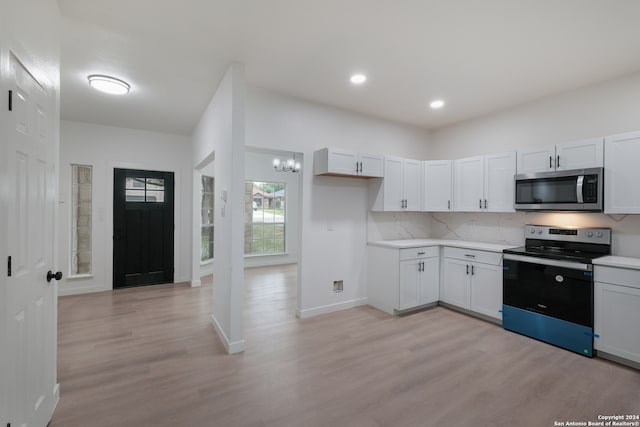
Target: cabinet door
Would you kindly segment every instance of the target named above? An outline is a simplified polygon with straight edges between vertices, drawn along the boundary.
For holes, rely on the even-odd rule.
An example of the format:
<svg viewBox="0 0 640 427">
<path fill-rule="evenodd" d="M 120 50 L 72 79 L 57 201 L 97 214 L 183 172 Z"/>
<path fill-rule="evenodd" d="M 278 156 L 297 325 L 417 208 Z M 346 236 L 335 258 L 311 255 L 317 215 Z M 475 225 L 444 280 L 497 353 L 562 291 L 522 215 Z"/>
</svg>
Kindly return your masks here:
<svg viewBox="0 0 640 427">
<path fill-rule="evenodd" d="M 359 163 L 359 175 L 369 177 L 383 177 L 383 156 L 364 154 L 358 154 L 357 162 Z"/>
<path fill-rule="evenodd" d="M 603 138 L 594 138 L 590 139 L 565 143 L 556 145 L 556 170 L 566 170 L 586 168 L 597 167 L 603 167 L 603 160 L 604 153 L 603 142 Z"/>
<path fill-rule="evenodd" d="M 550 147 L 529 149 L 517 150 L 517 173 L 519 174 L 537 172 L 543 172 L 555 170 L 555 146 Z"/>
<path fill-rule="evenodd" d="M 439 300 L 439 265 L 440 267 L 439 257 L 434 257 L 430 258 L 424 258 L 417 261 L 424 263 L 420 273 L 420 305 L 436 302 Z"/>
<path fill-rule="evenodd" d="M 464 308 L 470 309 L 470 264 L 464 261 L 450 258 L 445 258 L 443 264 L 443 293 L 442 300 L 447 303 Z"/>
<path fill-rule="evenodd" d="M 423 164 L 424 177 L 423 184 L 423 211 L 434 212 L 448 211 L 452 210 L 452 161 L 447 160 L 441 161 L 425 161 Z"/>
<path fill-rule="evenodd" d="M 421 161 L 405 159 L 403 166 L 403 193 L 405 201 L 406 201 L 404 210 L 409 211 L 421 211 L 421 199 L 422 163 Z"/>
<path fill-rule="evenodd" d="M 472 270 L 470 295 L 470 310 L 495 318 L 502 319 L 501 313 L 503 300 L 503 293 L 502 266 L 477 263 L 472 265 Z"/>
<path fill-rule="evenodd" d="M 640 363 L 640 332 L 637 326 L 640 325 L 640 289 L 596 282 L 594 300 L 594 325 L 595 333 L 601 336 L 593 341 L 596 349 Z"/>
<path fill-rule="evenodd" d="M 398 211 L 402 210 L 403 202 L 402 181 L 403 159 L 390 157 L 386 157 L 385 160 L 383 187 L 383 211 Z"/>
<path fill-rule="evenodd" d="M 640 192 L 638 188 L 638 172 L 640 168 L 640 132 L 634 132 L 605 138 L 605 165 L 604 169 L 605 175 L 604 183 L 605 187 L 605 206 L 604 210 L 606 214 L 635 214 L 640 213 Z"/>
<path fill-rule="evenodd" d="M 515 190 L 514 177 L 516 169 L 516 159 L 515 152 L 508 152 L 499 154 L 489 155 L 485 156 L 485 181 L 484 196 L 486 203 L 482 205 L 488 212 L 515 212 L 514 205 Z"/>
<path fill-rule="evenodd" d="M 481 156 L 455 160 L 454 163 L 454 211 L 473 212 L 482 210 L 484 195 L 484 158 Z"/>
<path fill-rule="evenodd" d="M 399 310 L 403 310 L 419 306 L 420 304 L 419 288 L 420 272 L 418 271 L 420 268 L 419 260 L 408 260 L 406 261 L 400 261 L 400 266 L 399 301 Z"/>
<path fill-rule="evenodd" d="M 314 154 L 314 162 L 315 174 L 319 174 L 324 173 L 333 174 L 356 175 L 356 153 L 338 149 L 329 148 L 324 150 L 320 150 Z M 319 156 L 317 160 L 315 155 Z"/>
</svg>

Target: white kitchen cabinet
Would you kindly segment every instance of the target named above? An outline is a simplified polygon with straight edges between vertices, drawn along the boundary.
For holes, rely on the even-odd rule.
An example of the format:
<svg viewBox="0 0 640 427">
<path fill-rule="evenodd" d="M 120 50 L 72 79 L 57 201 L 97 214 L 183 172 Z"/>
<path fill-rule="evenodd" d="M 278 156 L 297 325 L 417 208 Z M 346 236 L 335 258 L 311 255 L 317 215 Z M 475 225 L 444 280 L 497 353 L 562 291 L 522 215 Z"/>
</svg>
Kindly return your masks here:
<svg viewBox="0 0 640 427">
<path fill-rule="evenodd" d="M 384 178 L 371 184 L 370 190 L 371 208 L 372 211 L 421 211 L 421 191 L 422 169 L 422 162 L 415 160 L 392 157 L 384 157 Z"/>
<path fill-rule="evenodd" d="M 428 212 L 445 212 L 453 210 L 452 204 L 453 164 L 452 160 L 439 160 L 437 161 L 427 161 L 423 162 L 423 195 L 422 199 L 423 203 L 422 210 Z"/>
<path fill-rule="evenodd" d="M 594 303 L 594 331 L 596 335 L 594 346 L 596 350 L 626 359 L 640 364 L 640 331 L 637 326 L 640 325 L 640 270 L 599 266 L 595 266 L 594 271 L 595 284 Z"/>
<path fill-rule="evenodd" d="M 439 297 L 439 246 L 400 249 L 391 247 L 368 246 L 368 304 L 390 314 L 395 314 L 438 302 Z"/>
<path fill-rule="evenodd" d="M 462 249 L 445 247 L 443 253 L 443 270 L 442 301 L 455 306 L 496 319 L 501 320 L 502 298 L 502 253 Z"/>
<path fill-rule="evenodd" d="M 497 154 L 459 159 L 454 161 L 454 210 L 464 212 L 513 212 L 515 167 L 516 163 L 515 152 L 506 152 Z"/>
<path fill-rule="evenodd" d="M 638 171 L 640 167 L 640 131 L 612 136 L 605 138 L 604 149 L 605 154 L 604 181 L 605 188 L 604 209 L 605 214 L 640 214 L 640 191 L 638 185 Z"/>
<path fill-rule="evenodd" d="M 466 158 L 454 160 L 454 211 L 473 212 L 482 211 L 482 201 L 484 198 L 484 160 L 483 156 Z"/>
<path fill-rule="evenodd" d="M 324 148 L 314 152 L 314 175 L 321 175 L 347 176 L 362 177 L 383 177 L 383 156 L 358 153 L 345 150 L 330 148 Z"/>
<path fill-rule="evenodd" d="M 604 163 L 603 138 L 593 138 L 582 140 L 569 142 L 547 147 L 517 150 L 517 174 L 578 169 L 597 167 L 602 167 Z"/>
</svg>

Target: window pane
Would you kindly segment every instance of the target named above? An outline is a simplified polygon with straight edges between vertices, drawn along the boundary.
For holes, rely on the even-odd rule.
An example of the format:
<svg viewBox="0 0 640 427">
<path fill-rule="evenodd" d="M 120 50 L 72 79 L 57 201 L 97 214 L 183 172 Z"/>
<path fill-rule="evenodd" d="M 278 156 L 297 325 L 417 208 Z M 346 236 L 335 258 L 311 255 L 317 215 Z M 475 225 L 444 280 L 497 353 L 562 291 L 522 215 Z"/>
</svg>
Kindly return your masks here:
<svg viewBox="0 0 640 427">
<path fill-rule="evenodd" d="M 71 232 L 70 275 L 87 274 L 91 274 L 92 270 L 91 262 L 92 256 L 92 166 L 88 165 L 71 165 L 72 169 L 71 174 L 72 179 L 71 188 Z"/>
<path fill-rule="evenodd" d="M 146 202 L 164 202 L 164 191 L 147 191 L 146 194 Z"/>
<path fill-rule="evenodd" d="M 154 178 L 147 178 L 146 181 L 146 189 L 149 190 L 164 190 L 164 179 Z"/>
<path fill-rule="evenodd" d="M 285 253 L 286 249 L 285 242 L 286 215 L 285 211 L 286 201 L 286 187 L 285 183 L 246 181 L 245 186 L 245 254 L 272 254 Z"/>
<path fill-rule="evenodd" d="M 145 191 L 143 190 L 126 190 L 126 202 L 144 202 L 145 200 Z"/>
<path fill-rule="evenodd" d="M 201 259 L 202 261 L 214 258 L 214 244 L 213 240 L 214 236 L 214 196 L 213 192 L 214 188 L 214 178 L 203 175 L 201 179 Z"/>
<path fill-rule="evenodd" d="M 144 189 L 145 187 L 145 178 L 136 178 L 128 177 L 130 178 L 126 178 L 126 189 Z"/>
</svg>

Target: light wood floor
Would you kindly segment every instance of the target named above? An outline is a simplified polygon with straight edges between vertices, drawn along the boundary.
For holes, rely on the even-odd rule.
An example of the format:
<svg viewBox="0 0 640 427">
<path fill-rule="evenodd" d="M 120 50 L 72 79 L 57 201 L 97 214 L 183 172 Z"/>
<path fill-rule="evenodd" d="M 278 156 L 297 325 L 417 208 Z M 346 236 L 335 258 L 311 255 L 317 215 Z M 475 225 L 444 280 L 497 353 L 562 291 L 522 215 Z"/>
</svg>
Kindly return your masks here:
<svg viewBox="0 0 640 427">
<path fill-rule="evenodd" d="M 245 353 L 227 356 L 210 323 L 211 285 L 205 283 L 202 288 L 191 288 L 186 285 L 165 285 L 59 298 L 59 378 L 62 396 L 50 427 L 203 426 L 553 426 L 554 421 L 596 421 L 598 415 L 640 414 L 640 372 L 599 359 L 589 359 L 507 331 L 501 327 L 439 307 L 404 317 L 392 317 L 366 306 L 303 320 L 294 319 L 295 266 L 250 269 L 246 271 Z"/>
</svg>

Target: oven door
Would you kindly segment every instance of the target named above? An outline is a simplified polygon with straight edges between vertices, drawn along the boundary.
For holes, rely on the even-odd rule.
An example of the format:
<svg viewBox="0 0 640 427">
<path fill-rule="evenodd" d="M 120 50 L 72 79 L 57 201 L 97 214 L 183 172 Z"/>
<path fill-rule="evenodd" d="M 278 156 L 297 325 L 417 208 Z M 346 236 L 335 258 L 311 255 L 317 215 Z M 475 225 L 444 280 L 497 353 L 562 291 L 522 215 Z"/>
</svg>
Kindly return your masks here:
<svg viewBox="0 0 640 427">
<path fill-rule="evenodd" d="M 573 262 L 510 254 L 504 254 L 503 267 L 503 296 L 505 305 L 567 321 L 573 323 L 593 328 L 593 278 L 592 265 Z"/>
</svg>

